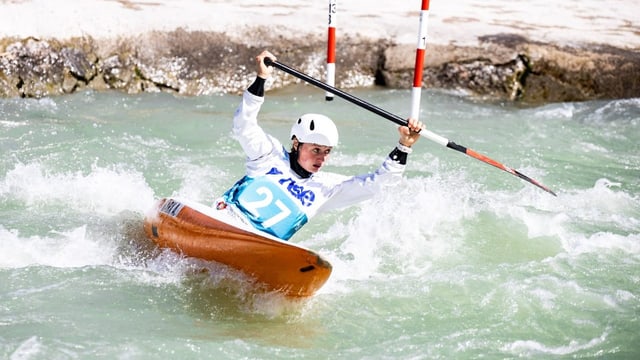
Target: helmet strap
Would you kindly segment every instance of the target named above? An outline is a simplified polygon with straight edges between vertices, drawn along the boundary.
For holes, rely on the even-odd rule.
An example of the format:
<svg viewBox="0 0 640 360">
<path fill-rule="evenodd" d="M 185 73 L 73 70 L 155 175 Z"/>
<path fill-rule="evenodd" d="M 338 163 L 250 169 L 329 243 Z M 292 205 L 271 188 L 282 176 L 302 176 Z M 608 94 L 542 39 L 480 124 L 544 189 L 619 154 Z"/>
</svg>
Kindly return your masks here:
<svg viewBox="0 0 640 360">
<path fill-rule="evenodd" d="M 312 174 L 312 173 L 306 170 L 299 164 L 298 160 L 299 154 L 298 150 L 301 145 L 302 147 L 302 143 L 298 142 L 297 144 L 298 146 L 294 150 L 293 146 L 289 155 L 290 167 L 296 174 L 302 178 L 309 178 Z"/>
</svg>

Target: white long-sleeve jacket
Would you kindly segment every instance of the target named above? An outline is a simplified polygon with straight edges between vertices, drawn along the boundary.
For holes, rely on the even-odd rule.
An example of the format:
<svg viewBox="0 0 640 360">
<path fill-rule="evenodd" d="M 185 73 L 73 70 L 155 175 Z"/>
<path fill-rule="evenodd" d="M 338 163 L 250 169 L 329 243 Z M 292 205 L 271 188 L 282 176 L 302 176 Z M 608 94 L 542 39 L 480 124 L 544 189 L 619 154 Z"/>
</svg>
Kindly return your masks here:
<svg viewBox="0 0 640 360">
<path fill-rule="evenodd" d="M 313 174 L 308 178 L 302 178 L 291 169 L 288 152 L 278 140 L 264 132 L 257 122 L 257 115 L 265 99 L 245 91 L 240 105 L 234 114 L 233 125 L 233 133 L 241 145 L 247 157 L 246 164 L 246 175 L 224 194 L 224 201 L 233 205 L 244 214 L 256 229 L 269 233 L 286 241 L 311 218 L 319 213 L 347 206 L 371 198 L 384 186 L 396 184 L 401 178 L 406 166 L 388 156 L 378 169 L 372 173 L 355 176 L 347 176 L 321 171 Z"/>
</svg>

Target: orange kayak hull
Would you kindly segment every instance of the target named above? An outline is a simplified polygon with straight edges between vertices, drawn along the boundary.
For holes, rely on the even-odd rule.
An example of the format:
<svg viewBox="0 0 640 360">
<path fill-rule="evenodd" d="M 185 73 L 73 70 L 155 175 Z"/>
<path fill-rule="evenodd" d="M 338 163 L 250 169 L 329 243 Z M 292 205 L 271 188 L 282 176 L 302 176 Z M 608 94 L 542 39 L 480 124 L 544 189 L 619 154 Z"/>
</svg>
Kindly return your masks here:
<svg viewBox="0 0 640 360">
<path fill-rule="evenodd" d="M 144 219 L 144 230 L 148 237 L 161 247 L 172 249 L 187 256 L 220 263 L 243 272 L 265 286 L 267 290 L 280 292 L 289 297 L 309 297 L 319 290 L 329 278 L 332 270 L 331 264 L 315 252 L 285 241 L 261 235 L 229 224 L 224 217 L 212 216 L 227 211 L 214 209 L 198 204 L 189 204 L 182 200 L 167 198 L 159 200 Z"/>
</svg>

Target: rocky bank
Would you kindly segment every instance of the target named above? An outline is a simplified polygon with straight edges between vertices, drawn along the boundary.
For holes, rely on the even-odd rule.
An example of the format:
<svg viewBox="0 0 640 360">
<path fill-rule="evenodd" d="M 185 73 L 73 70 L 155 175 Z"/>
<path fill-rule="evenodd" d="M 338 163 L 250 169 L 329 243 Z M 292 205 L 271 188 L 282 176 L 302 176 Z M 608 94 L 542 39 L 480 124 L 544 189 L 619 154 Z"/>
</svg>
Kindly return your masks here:
<svg viewBox="0 0 640 360">
<path fill-rule="evenodd" d="M 95 38 L 90 35 L 71 37 L 0 37 L 0 97 L 40 97 L 67 94 L 88 89 L 121 91 L 131 93 L 166 91 L 186 96 L 222 93 L 241 93 L 252 79 L 246 74 L 254 69 L 253 57 L 264 48 L 276 53 L 279 61 L 324 81 L 326 46 L 326 33 L 266 32 L 263 27 L 244 28 L 243 33 L 211 30 L 152 30 L 147 32 Z M 532 40 L 518 33 L 496 33 L 479 36 L 475 42 L 458 44 L 454 42 L 427 44 L 423 83 L 425 87 L 462 90 L 473 96 L 492 101 L 518 101 L 529 104 L 570 101 L 640 97 L 640 52 L 635 49 L 616 47 L 600 43 L 572 43 L 568 45 Z M 345 34 L 340 37 L 337 58 L 336 86 L 345 89 L 377 85 L 393 88 L 411 88 L 416 44 L 399 42 L 390 36 L 374 37 L 357 34 Z M 285 73 L 276 71 L 270 89 L 282 87 L 299 81 Z"/>
</svg>

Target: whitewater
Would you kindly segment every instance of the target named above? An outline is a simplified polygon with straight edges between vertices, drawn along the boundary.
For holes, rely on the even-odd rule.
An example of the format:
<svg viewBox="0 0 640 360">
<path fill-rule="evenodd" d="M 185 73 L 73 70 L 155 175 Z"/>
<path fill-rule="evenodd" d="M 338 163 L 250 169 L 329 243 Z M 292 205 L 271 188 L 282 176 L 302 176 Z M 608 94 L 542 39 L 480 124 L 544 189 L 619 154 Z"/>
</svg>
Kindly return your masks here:
<svg viewBox="0 0 640 360">
<path fill-rule="evenodd" d="M 322 253 L 335 268 L 327 284 L 311 299 L 295 303 L 276 294 L 255 294 L 241 275 L 221 265 L 192 259 L 156 247 L 142 233 L 142 217 L 159 197 L 174 195 L 209 204 L 244 174 L 244 152 L 230 135 L 231 117 L 241 98 L 235 95 L 183 97 L 166 94 L 129 95 L 112 92 L 85 92 L 56 98 L 0 99 L 0 359 L 102 358 L 344 358 L 470 359 L 475 358 L 638 358 L 640 284 L 640 99 L 563 103 L 527 107 L 516 104 L 479 102 L 458 93 L 430 90 L 422 93 L 421 116 L 430 130 L 495 159 L 543 182 L 558 194 L 557 198 L 507 173 L 424 139 L 414 146 L 403 183 L 366 203 L 317 217 L 290 240 Z M 373 170 L 394 147 L 398 135 L 393 124 L 340 99 L 325 103 L 323 92 L 302 85 L 269 93 L 259 119 L 266 130 L 286 143 L 291 121 L 304 112 L 321 112 L 333 118 L 340 131 L 340 143 L 326 167 L 327 171 L 352 174 Z M 358 97 L 398 115 L 408 116 L 410 91 L 371 88 L 353 91 Z"/>
</svg>

